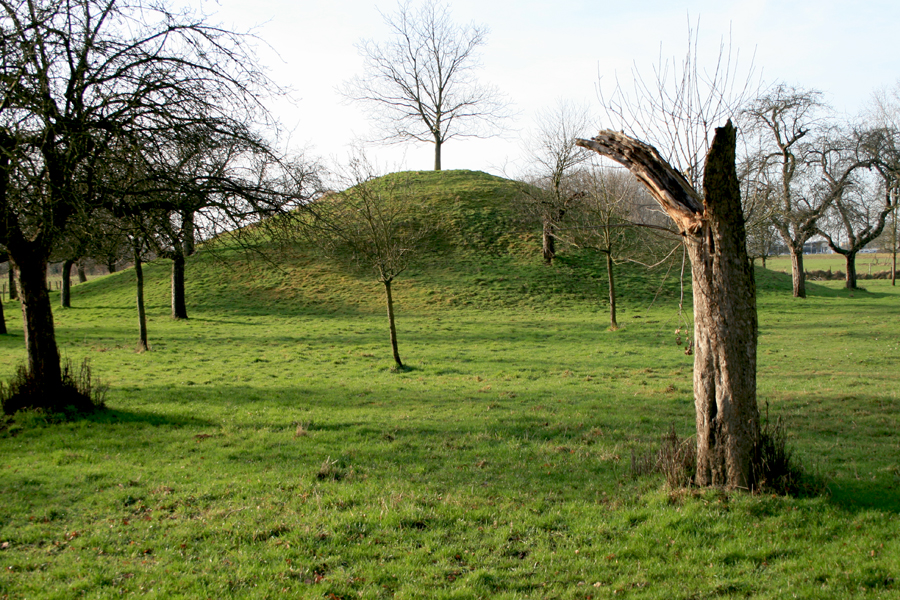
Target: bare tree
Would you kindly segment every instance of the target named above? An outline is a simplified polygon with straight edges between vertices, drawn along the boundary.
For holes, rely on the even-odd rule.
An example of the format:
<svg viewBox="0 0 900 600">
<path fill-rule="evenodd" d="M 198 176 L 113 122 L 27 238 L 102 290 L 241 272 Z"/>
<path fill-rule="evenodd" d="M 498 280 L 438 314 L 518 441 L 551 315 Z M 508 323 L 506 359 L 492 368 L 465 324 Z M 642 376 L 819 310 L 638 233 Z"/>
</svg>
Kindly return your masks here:
<svg viewBox="0 0 900 600">
<path fill-rule="evenodd" d="M 603 87 L 599 87 L 600 99 L 610 123 L 614 127 L 661 150 L 661 157 L 682 173 L 686 180 L 696 189 L 702 188 L 703 166 L 711 147 L 714 126 L 736 116 L 740 108 L 758 89 L 752 65 L 748 68 L 745 77 L 738 77 L 739 63 L 737 52 L 732 56 L 731 44 L 723 39 L 719 46 L 718 59 L 710 70 L 701 69 L 698 59 L 699 43 L 698 26 L 688 28 L 687 51 L 683 59 L 664 59 L 661 54 L 651 78 L 645 77 L 637 68 L 633 68 L 630 86 L 626 86 L 617 78 L 610 95 L 605 95 Z"/>
<path fill-rule="evenodd" d="M 779 236 L 772 223 L 772 219 L 776 206 L 772 199 L 774 192 L 773 186 L 768 183 L 765 162 L 758 160 L 758 156 L 747 155 L 739 161 L 738 174 L 741 184 L 741 192 L 747 238 L 748 254 L 754 263 L 757 258 L 761 259 L 762 267 L 766 267 L 767 258 L 775 254 L 778 247 L 777 240 Z"/>
<path fill-rule="evenodd" d="M 392 290 L 393 281 L 405 271 L 416 254 L 422 250 L 431 227 L 426 218 L 428 210 L 419 203 L 409 190 L 409 185 L 402 172 L 388 177 L 376 178 L 371 167 L 361 157 L 352 161 L 349 178 L 352 186 L 339 193 L 329 193 L 308 208 L 314 219 L 306 230 L 316 245 L 326 252 L 329 257 L 373 272 L 384 288 L 393 358 L 398 369 L 404 368 L 398 349 Z"/>
<path fill-rule="evenodd" d="M 829 211 L 816 230 L 825 238 L 833 251 L 844 256 L 846 261 L 846 289 L 857 289 L 856 255 L 881 235 L 891 214 L 896 212 L 900 198 L 897 192 L 898 165 L 898 131 L 881 128 L 875 130 L 859 130 L 847 133 L 837 140 L 833 140 L 820 150 L 819 163 L 826 195 L 832 198 Z"/>
<path fill-rule="evenodd" d="M 32 2 L 0 0 L 0 9 L 4 13 L 0 75 L 0 244 L 6 247 L 17 266 L 24 314 L 28 372 L 40 388 L 37 403 L 53 408 L 62 379 L 51 309 L 46 287 L 46 264 L 54 245 L 76 213 L 88 214 L 111 198 L 98 190 L 98 173 L 114 147 L 144 148 L 152 146 L 156 139 L 201 121 L 222 132 L 245 130 L 264 113 L 259 98 L 273 89 L 245 49 L 244 37 L 213 26 L 187 12 L 175 13 L 158 4 L 125 3 L 114 0 L 36 0 Z"/>
<path fill-rule="evenodd" d="M 757 193 L 763 193 L 775 204 L 769 218 L 791 254 L 793 289 L 794 297 L 805 297 L 805 273 L 803 265 L 803 245 L 817 233 L 817 224 L 831 204 L 834 197 L 815 188 L 817 182 L 815 144 L 828 128 L 823 114 L 827 108 L 822 101 L 820 92 L 778 84 L 746 106 L 741 115 L 750 148 L 749 153 L 756 173 Z"/>
<path fill-rule="evenodd" d="M 572 185 L 571 177 L 577 167 L 590 160 L 592 155 L 576 145 L 575 139 L 590 129 L 590 119 L 587 107 L 560 99 L 554 108 L 540 111 L 537 116 L 535 129 L 527 139 L 525 146 L 529 163 L 522 188 L 522 197 L 526 211 L 539 219 L 542 227 L 542 254 L 545 264 L 551 264 L 556 254 L 557 229 L 567 213 L 582 195 Z"/>
<path fill-rule="evenodd" d="M 877 127 L 896 136 L 900 130 L 900 79 L 891 87 L 886 87 L 875 92 L 868 108 L 868 118 Z M 884 164 L 879 172 L 892 172 L 892 177 L 885 179 L 886 185 L 891 188 L 891 193 L 900 195 L 900 157 L 895 154 L 891 157 L 885 155 L 880 162 Z M 896 282 L 898 245 L 898 213 L 900 209 L 895 209 L 892 214 L 891 223 L 888 234 L 890 241 L 888 245 L 892 258 L 891 277 L 893 286 Z"/>
<path fill-rule="evenodd" d="M 580 168 L 571 177 L 570 186 L 577 191 L 579 201 L 572 209 L 567 223 L 558 233 L 559 237 L 575 247 L 593 249 L 604 255 L 606 263 L 610 329 L 617 330 L 617 297 L 615 283 L 615 266 L 617 262 L 648 254 L 648 246 L 652 245 L 646 237 L 638 234 L 640 227 L 658 233 L 666 233 L 669 241 L 673 239 L 675 232 L 646 218 L 647 203 L 653 201 L 639 182 L 629 173 L 621 170 L 593 166 Z"/>
<path fill-rule="evenodd" d="M 448 7 L 437 0 L 424 0 L 417 8 L 407 0 L 401 1 L 395 14 L 382 15 L 392 34 L 390 41 L 382 43 L 364 39 L 356 46 L 364 61 L 364 74 L 353 78 L 342 87 L 341 92 L 348 99 L 359 102 L 369 112 L 379 131 L 381 141 L 392 143 L 412 141 L 434 144 L 434 170 L 441 170 L 441 153 L 443 144 L 455 137 L 487 137 L 496 133 L 500 122 L 507 117 L 507 103 L 496 87 L 478 82 L 474 74 L 480 65 L 478 51 L 486 41 L 487 28 L 473 24 L 459 25 L 453 22 Z"/>
</svg>

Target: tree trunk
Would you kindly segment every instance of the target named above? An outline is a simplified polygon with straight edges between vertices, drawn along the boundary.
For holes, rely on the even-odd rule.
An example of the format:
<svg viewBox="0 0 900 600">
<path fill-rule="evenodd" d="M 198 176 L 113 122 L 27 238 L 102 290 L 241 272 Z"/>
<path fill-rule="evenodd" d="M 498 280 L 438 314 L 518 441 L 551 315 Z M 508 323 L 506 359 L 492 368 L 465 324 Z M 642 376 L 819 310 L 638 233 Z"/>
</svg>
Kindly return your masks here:
<svg viewBox="0 0 900 600">
<path fill-rule="evenodd" d="M 9 300 L 18 299 L 16 268 L 11 260 L 9 263 L 9 270 L 8 274 L 9 284 Z"/>
<path fill-rule="evenodd" d="M 107 268 L 109 273 L 111 274 L 116 272 L 116 261 L 117 260 L 113 259 L 107 262 Z"/>
<path fill-rule="evenodd" d="M 542 229 L 542 256 L 545 264 L 550 265 L 555 257 L 555 238 L 553 234 L 553 224 L 549 221 L 544 221 Z"/>
<path fill-rule="evenodd" d="M 60 298 L 61 302 L 61 307 L 66 308 L 71 308 L 71 271 L 74 261 L 68 259 L 63 262 L 62 271 L 62 281 Z"/>
<path fill-rule="evenodd" d="M 186 308 L 185 291 L 185 259 L 184 254 L 180 252 L 180 248 L 176 248 L 172 256 L 171 300 L 172 314 L 172 318 L 177 319 L 188 319 Z"/>
<path fill-rule="evenodd" d="M 385 279 L 383 282 L 385 288 L 387 309 L 388 317 L 389 321 L 390 339 L 392 349 L 393 357 L 398 368 L 403 369 L 404 367 L 399 355 L 397 339 L 393 306 L 391 286 L 391 281 Z"/>
<path fill-rule="evenodd" d="M 185 256 L 192 256 L 195 252 L 195 230 L 194 211 L 185 211 L 182 216 L 182 230 L 183 238 L 182 243 L 183 251 Z"/>
<path fill-rule="evenodd" d="M 5 317 L 2 304 L 2 296 L 0 296 L 0 335 L 5 335 L 8 333 L 5 321 Z"/>
<path fill-rule="evenodd" d="M 611 252 L 606 252 L 606 263 L 608 275 L 609 306 L 610 320 L 610 328 L 615 331 L 618 327 L 616 313 L 616 296 L 614 278 L 614 264 L 611 256 Z"/>
<path fill-rule="evenodd" d="M 27 368 L 39 387 L 39 395 L 48 407 L 53 407 L 62 383 L 59 352 L 56 344 L 53 317 L 47 286 L 47 262 L 45 257 L 30 257 L 26 261 L 17 255 L 16 262 L 18 269 L 19 287 L 24 326 L 25 343 L 27 352 Z"/>
<path fill-rule="evenodd" d="M 896 248 L 893 252 L 892 260 L 892 264 L 891 275 L 892 286 L 896 285 L 897 261 L 897 253 Z"/>
<path fill-rule="evenodd" d="M 145 307 L 144 300 L 144 280 L 140 247 L 135 244 L 134 251 L 134 266 L 136 278 L 136 299 L 138 315 L 139 333 L 139 341 L 137 347 L 137 352 L 144 352 L 149 350 Z"/>
<path fill-rule="evenodd" d="M 789 249 L 791 258 L 792 272 L 792 277 L 793 297 L 802 298 L 806 298 L 805 279 L 805 274 L 803 260 L 803 246 L 802 242 L 798 248 L 793 245 L 789 245 Z"/>
<path fill-rule="evenodd" d="M 440 136 L 435 135 L 435 144 L 434 167 L 434 171 L 442 171 L 441 163 L 442 142 L 439 137 Z"/>
<path fill-rule="evenodd" d="M 856 260 L 856 252 L 847 252 L 845 255 L 846 268 L 845 287 L 846 289 L 853 290 L 857 289 L 857 276 L 855 258 Z"/>
<path fill-rule="evenodd" d="M 897 214 L 899 209 L 896 208 L 892 216 L 892 256 L 891 279 L 892 286 L 896 285 L 897 262 L 898 240 L 898 231 Z"/>
<path fill-rule="evenodd" d="M 77 274 L 79 283 L 85 283 L 87 280 L 85 269 L 83 264 L 80 260 L 77 265 Z"/>
<path fill-rule="evenodd" d="M 694 386 L 698 463 L 696 481 L 699 485 L 746 489 L 754 485 L 751 458 L 759 430 L 759 417 L 756 399 L 756 368 L 757 324 L 754 274 L 747 253 L 738 179 L 735 168 L 735 130 L 730 122 L 717 130 L 706 164 L 703 197 L 650 146 L 617 132 L 603 131 L 591 140 L 577 140 L 578 144 L 615 160 L 630 169 L 678 226 L 685 238 L 691 262 L 694 309 Z"/>
<path fill-rule="evenodd" d="M 765 269 L 766 269 L 767 263 L 767 257 L 764 253 L 761 258 L 762 264 L 762 268 Z"/>
</svg>

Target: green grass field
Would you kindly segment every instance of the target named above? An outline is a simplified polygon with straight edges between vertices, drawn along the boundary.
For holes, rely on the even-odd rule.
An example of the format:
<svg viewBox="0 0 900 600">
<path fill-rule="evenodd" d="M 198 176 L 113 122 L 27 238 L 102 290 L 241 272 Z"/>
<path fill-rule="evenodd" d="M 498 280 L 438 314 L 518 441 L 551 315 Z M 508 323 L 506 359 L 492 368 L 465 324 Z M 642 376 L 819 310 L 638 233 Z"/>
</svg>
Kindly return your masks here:
<svg viewBox="0 0 900 600">
<path fill-rule="evenodd" d="M 49 423 L 40 415 L 19 415 L 0 435 L 0 598 L 661 598 L 900 598 L 900 400 L 898 390 L 900 292 L 883 281 L 866 281 L 866 291 L 849 294 L 838 282 L 810 283 L 805 301 L 790 297 L 790 275 L 759 269 L 759 400 L 772 417 L 784 418 L 797 456 L 806 468 L 808 493 L 798 497 L 667 489 L 660 475 L 631 476 L 631 455 L 653 449 L 672 424 L 682 437 L 693 434 L 692 363 L 674 333 L 686 325 L 677 308 L 678 283 L 660 273 L 627 268 L 621 276 L 620 331 L 608 331 L 603 273 L 582 255 L 545 268 L 535 256 L 466 255 L 452 261 L 424 264 L 396 282 L 399 349 L 410 370 L 393 373 L 379 284 L 308 258 L 296 258 L 281 270 L 235 256 L 226 268 L 202 253 L 188 264 L 188 322 L 167 318 L 168 264 L 147 267 L 151 352 L 135 354 L 136 326 L 131 269 L 74 287 L 72 309 L 55 311 L 62 354 L 77 363 L 86 357 L 109 388 L 106 411 L 71 423 Z M 17 304 L 4 303 L 11 335 L 0 337 L 0 378 L 25 358 Z"/>
</svg>

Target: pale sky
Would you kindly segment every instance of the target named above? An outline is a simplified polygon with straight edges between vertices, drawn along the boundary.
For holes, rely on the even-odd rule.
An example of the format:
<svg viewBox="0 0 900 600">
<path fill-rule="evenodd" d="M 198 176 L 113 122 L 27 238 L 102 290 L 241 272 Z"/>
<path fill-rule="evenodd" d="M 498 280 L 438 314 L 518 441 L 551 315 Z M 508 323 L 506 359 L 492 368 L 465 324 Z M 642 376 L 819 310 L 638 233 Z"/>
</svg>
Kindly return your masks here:
<svg viewBox="0 0 900 600">
<path fill-rule="evenodd" d="M 449 3 L 455 22 L 484 24 L 491 30 L 481 54 L 480 80 L 495 85 L 508 96 L 517 115 L 505 137 L 487 140 L 451 140 L 443 148 L 443 168 L 480 170 L 496 174 L 516 175 L 522 164 L 522 135 L 532 126 L 535 113 L 563 99 L 589 104 L 600 126 L 607 126 L 597 93 L 598 83 L 609 90 L 616 79 L 629 82 L 633 66 L 649 76 L 660 57 L 682 59 L 686 53 L 688 28 L 699 20 L 700 65 L 714 63 L 721 40 L 729 37 L 743 75 L 751 63 L 765 82 L 779 81 L 820 90 L 839 113 L 857 115 L 876 88 L 895 85 L 900 79 L 900 2 L 889 0 L 850 2 L 846 0 L 713 0 L 679 1 L 545 0 L 454 0 Z M 278 101 L 270 108 L 291 132 L 291 146 L 328 159 L 345 159 L 354 141 L 372 135 L 372 127 L 360 107 L 344 101 L 335 89 L 362 69 L 362 60 L 353 45 L 361 39 L 387 40 L 387 29 L 378 11 L 394 13 L 396 0 L 217 0 L 201 4 L 213 21 L 241 31 L 250 28 L 270 47 L 260 46 L 258 54 L 275 82 L 293 89 L 294 102 Z M 369 147 L 368 152 L 384 171 L 431 169 L 433 161 L 433 146 L 411 144 Z"/>
</svg>

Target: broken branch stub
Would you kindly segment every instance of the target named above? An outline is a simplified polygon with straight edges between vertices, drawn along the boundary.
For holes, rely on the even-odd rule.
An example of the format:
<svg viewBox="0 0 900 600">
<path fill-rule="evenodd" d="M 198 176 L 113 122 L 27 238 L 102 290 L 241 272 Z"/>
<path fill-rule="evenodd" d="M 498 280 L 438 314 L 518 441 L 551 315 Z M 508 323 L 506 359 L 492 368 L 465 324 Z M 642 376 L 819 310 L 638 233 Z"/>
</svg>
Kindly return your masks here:
<svg viewBox="0 0 900 600">
<path fill-rule="evenodd" d="M 704 205 L 703 201 L 681 173 L 666 162 L 654 147 L 629 137 L 622 133 L 609 130 L 603 130 L 590 140 L 577 139 L 576 144 L 581 147 L 592 150 L 615 161 L 629 169 L 636 178 L 644 184 L 652 195 L 675 223 L 683 234 L 696 235 L 701 228 L 704 215 Z"/>
</svg>

